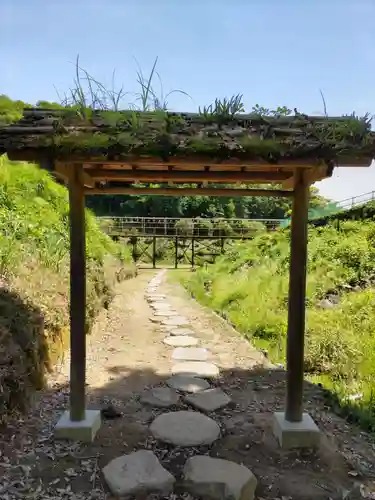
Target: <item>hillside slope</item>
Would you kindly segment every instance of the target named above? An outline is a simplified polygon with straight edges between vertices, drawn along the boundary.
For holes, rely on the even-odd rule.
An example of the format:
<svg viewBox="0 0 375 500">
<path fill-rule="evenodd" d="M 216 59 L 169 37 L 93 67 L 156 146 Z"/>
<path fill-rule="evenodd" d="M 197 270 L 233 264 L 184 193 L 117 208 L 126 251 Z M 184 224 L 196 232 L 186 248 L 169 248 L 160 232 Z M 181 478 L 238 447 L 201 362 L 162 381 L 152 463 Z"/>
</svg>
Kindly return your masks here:
<svg viewBox="0 0 375 500">
<path fill-rule="evenodd" d="M 69 298 L 69 210 L 67 190 L 53 181 L 47 173 L 30 164 L 9 162 L 5 157 L 0 157 L 0 420 L 15 408 L 25 406 L 30 387 L 40 387 L 43 383 L 45 371 L 51 367 L 60 355 L 68 340 L 69 328 L 68 302 Z M 92 214 L 87 213 L 87 328 L 88 332 L 96 313 L 110 302 L 113 285 L 133 270 L 129 263 L 130 259 L 124 248 L 116 244 L 99 229 Z"/>
<path fill-rule="evenodd" d="M 310 229 L 307 296 L 307 319 L 305 369 L 313 381 L 321 382 L 335 393 L 341 402 L 342 411 L 349 412 L 352 419 L 359 419 L 365 427 L 375 430 L 375 329 L 374 324 L 375 310 L 375 226 L 373 222 L 348 222 L 342 222 L 339 231 L 329 226 L 322 228 Z M 199 301 L 211 307 L 234 324 L 236 328 L 259 347 L 267 350 L 272 361 L 284 364 L 287 321 L 288 271 L 289 263 L 289 230 L 282 230 L 258 236 L 249 242 L 236 245 L 213 265 L 198 271 L 185 280 L 185 285 Z"/>
</svg>

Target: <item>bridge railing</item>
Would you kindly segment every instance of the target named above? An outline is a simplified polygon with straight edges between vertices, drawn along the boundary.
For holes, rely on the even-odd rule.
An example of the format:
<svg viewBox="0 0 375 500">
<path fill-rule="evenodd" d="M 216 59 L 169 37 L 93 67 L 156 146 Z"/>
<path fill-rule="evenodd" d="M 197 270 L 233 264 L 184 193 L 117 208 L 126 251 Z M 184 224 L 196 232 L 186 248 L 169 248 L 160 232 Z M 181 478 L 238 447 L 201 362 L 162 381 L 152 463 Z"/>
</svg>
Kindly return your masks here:
<svg viewBox="0 0 375 500">
<path fill-rule="evenodd" d="M 367 193 L 357 196 L 345 199 L 337 203 L 337 205 L 341 210 L 345 210 L 368 203 L 372 201 L 375 201 L 375 191 L 372 191 Z"/>
<path fill-rule="evenodd" d="M 282 219 L 256 219 L 190 218 L 120 217 L 98 217 L 99 223 L 104 231 L 113 236 L 120 236 L 124 237 L 133 236 L 184 237 L 207 237 L 217 238 L 224 237 L 241 238 L 252 237 L 255 232 L 266 229 L 272 230 L 280 226 Z"/>
</svg>

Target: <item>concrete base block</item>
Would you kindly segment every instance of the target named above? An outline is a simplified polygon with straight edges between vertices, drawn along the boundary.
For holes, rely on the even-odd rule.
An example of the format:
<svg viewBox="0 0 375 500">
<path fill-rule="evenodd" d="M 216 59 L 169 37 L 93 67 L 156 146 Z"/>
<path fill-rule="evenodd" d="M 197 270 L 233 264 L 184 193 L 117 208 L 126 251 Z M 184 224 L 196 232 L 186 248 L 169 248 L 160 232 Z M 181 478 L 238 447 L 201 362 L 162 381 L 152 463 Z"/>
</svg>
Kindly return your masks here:
<svg viewBox="0 0 375 500">
<path fill-rule="evenodd" d="M 301 448 L 315 448 L 319 445 L 320 439 L 320 431 L 319 429 L 311 417 L 306 413 L 303 414 L 302 421 L 298 422 L 290 422 L 285 419 L 285 414 L 282 412 L 275 412 L 274 415 L 273 428 L 273 432 L 282 449 Z"/>
<path fill-rule="evenodd" d="M 55 437 L 59 439 L 65 439 L 86 442 L 92 442 L 101 425 L 101 414 L 100 410 L 86 410 L 84 420 L 80 421 L 71 421 L 69 411 L 65 411 L 56 425 L 54 432 Z"/>
</svg>

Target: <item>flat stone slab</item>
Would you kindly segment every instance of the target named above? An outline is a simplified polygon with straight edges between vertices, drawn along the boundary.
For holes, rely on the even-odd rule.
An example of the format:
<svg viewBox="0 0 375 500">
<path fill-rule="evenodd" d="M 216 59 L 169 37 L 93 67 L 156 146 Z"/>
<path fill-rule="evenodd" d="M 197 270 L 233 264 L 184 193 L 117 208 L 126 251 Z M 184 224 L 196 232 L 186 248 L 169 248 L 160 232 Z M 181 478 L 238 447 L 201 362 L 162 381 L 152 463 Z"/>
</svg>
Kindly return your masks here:
<svg viewBox="0 0 375 500">
<path fill-rule="evenodd" d="M 188 362 L 184 362 L 176 363 L 172 368 L 172 375 L 184 375 L 193 377 L 208 378 L 216 378 L 219 374 L 219 369 L 215 364 L 211 363 L 195 361 Z"/>
<path fill-rule="evenodd" d="M 181 316 L 175 316 L 175 317 L 164 320 L 163 323 L 166 326 L 172 326 L 179 327 L 177 326 L 185 327 L 189 326 L 189 320 Z"/>
<path fill-rule="evenodd" d="M 150 302 L 150 307 L 151 307 L 156 310 L 156 309 L 159 310 L 171 309 L 171 305 L 169 303 L 165 302 L 152 302 L 151 304 Z"/>
<path fill-rule="evenodd" d="M 166 381 L 167 385 L 177 390 L 184 392 L 191 393 L 196 393 L 208 389 L 210 386 L 206 380 L 195 377 L 192 377 L 180 375 L 174 375 Z"/>
<path fill-rule="evenodd" d="M 114 495 L 121 498 L 131 495 L 139 495 L 151 493 L 160 493 L 167 494 L 172 492 L 174 487 L 175 479 L 167 470 L 163 468 L 159 461 L 152 451 L 146 450 L 140 450 L 133 453 L 116 458 L 104 467 L 102 471 L 109 488 Z"/>
<path fill-rule="evenodd" d="M 145 296 L 147 301 L 151 302 L 154 301 L 161 301 L 165 299 L 166 298 L 165 295 L 161 294 L 151 293 L 152 294 L 148 293 Z"/>
<path fill-rule="evenodd" d="M 212 412 L 217 410 L 226 406 L 231 402 L 231 398 L 224 392 L 219 388 L 210 388 L 194 394 L 191 394 L 184 397 L 185 401 L 193 406 L 199 410 L 206 412 Z"/>
<path fill-rule="evenodd" d="M 140 399 L 141 403 L 150 405 L 161 408 L 166 408 L 178 404 L 180 398 L 176 391 L 172 388 L 166 387 L 157 387 L 145 392 Z"/>
<path fill-rule="evenodd" d="M 167 443 L 177 446 L 186 447 L 204 445 L 208 445 L 217 440 L 220 435 L 220 429 L 217 423 L 208 417 L 200 413 L 191 411 L 180 411 L 165 413 L 155 418 L 150 427 L 151 432 L 155 438 Z"/>
<path fill-rule="evenodd" d="M 167 337 L 163 340 L 164 344 L 175 347 L 183 347 L 196 346 L 198 343 L 198 339 L 194 337 L 190 336 L 170 336 L 168 337 Z"/>
<path fill-rule="evenodd" d="M 171 310 L 166 309 L 168 310 L 155 310 L 154 313 L 155 316 L 172 317 L 176 316 L 179 314 L 175 311 Z"/>
<path fill-rule="evenodd" d="M 173 327 L 168 327 L 168 332 L 169 330 L 170 335 L 175 336 L 182 336 L 187 335 L 192 336 L 196 333 L 191 329 L 187 328 L 176 328 L 172 326 Z"/>
<path fill-rule="evenodd" d="M 155 311 L 171 311 L 172 309 L 170 305 L 166 304 L 154 305 L 150 304 L 150 307 Z"/>
<path fill-rule="evenodd" d="M 164 318 L 160 316 L 150 316 L 149 318 L 151 322 L 156 323 L 160 323 L 162 322 Z"/>
<path fill-rule="evenodd" d="M 182 361 L 206 361 L 209 357 L 209 352 L 206 348 L 188 347 L 177 347 L 172 354 L 172 359 Z"/>
<path fill-rule="evenodd" d="M 309 414 L 303 413 L 301 422 L 290 422 L 285 419 L 285 414 L 282 412 L 275 412 L 273 418 L 273 432 L 282 449 L 301 448 L 316 448 L 319 444 L 321 435 L 319 429 Z"/>
<path fill-rule="evenodd" d="M 253 500 L 257 483 L 257 479 L 249 469 L 242 465 L 226 460 L 204 456 L 193 456 L 187 460 L 183 473 L 184 478 L 183 485 L 186 490 L 191 494 L 205 499 L 216 500 Z"/>
<path fill-rule="evenodd" d="M 63 439 L 86 442 L 92 442 L 101 425 L 101 414 L 100 410 L 86 410 L 84 418 L 82 421 L 72 421 L 70 418 L 70 411 L 65 411 L 57 423 L 54 430 L 54 436 L 58 439 Z"/>
</svg>

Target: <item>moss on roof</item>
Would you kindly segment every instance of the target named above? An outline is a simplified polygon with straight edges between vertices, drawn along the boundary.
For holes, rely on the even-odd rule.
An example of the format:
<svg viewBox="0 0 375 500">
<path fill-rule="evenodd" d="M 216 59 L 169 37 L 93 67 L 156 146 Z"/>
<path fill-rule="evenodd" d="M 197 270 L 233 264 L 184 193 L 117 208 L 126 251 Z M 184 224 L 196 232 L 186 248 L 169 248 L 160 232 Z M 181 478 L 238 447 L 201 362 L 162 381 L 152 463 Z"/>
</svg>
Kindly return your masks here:
<svg viewBox="0 0 375 500">
<path fill-rule="evenodd" d="M 242 162 L 263 161 L 270 163 L 280 163 L 290 160 L 315 160 L 337 163 L 341 157 L 358 158 L 373 158 L 375 153 L 375 140 L 368 119 L 351 116 L 337 118 L 321 117 L 311 117 L 296 112 L 295 116 L 262 116 L 258 114 L 238 115 L 207 113 L 193 114 L 158 111 L 149 112 L 129 111 L 98 111 L 90 109 L 69 108 L 61 110 L 25 109 L 22 120 L 0 129 L 0 152 L 35 150 L 36 154 L 47 153 L 57 158 L 68 159 L 71 155 L 89 159 L 95 157 L 110 160 L 129 160 L 135 157 L 151 156 L 166 161 L 171 161 L 175 158 L 184 159 L 195 157 L 217 161 L 236 159 Z"/>
</svg>

